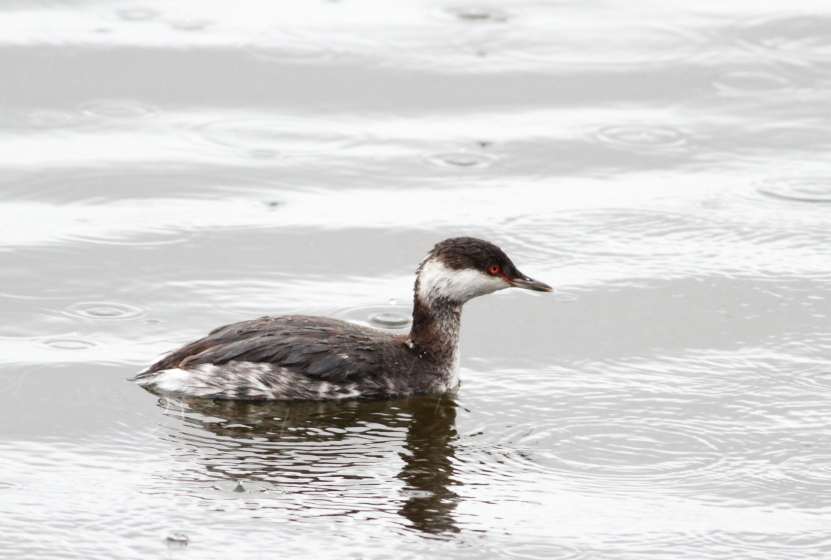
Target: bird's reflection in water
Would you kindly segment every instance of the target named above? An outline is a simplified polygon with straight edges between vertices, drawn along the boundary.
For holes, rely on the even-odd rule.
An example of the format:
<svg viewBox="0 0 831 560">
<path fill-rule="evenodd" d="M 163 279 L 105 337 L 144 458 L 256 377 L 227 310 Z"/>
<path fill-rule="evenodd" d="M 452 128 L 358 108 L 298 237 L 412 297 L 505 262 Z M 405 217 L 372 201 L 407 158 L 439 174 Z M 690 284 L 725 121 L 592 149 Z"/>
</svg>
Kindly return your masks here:
<svg viewBox="0 0 831 560">
<path fill-rule="evenodd" d="M 356 479 L 368 481 L 381 492 L 395 494 L 373 497 L 407 519 L 414 528 L 430 534 L 458 532 L 452 516 L 458 497 L 452 490 L 456 408 L 452 395 L 415 397 L 396 401 L 302 402 L 251 403 L 228 401 L 193 400 L 183 403 L 161 399 L 159 404 L 184 419 L 184 429 L 175 438 L 189 447 L 198 446 L 196 455 L 213 477 L 264 481 L 275 484 L 289 492 L 339 491 L 354 488 Z M 402 489 L 382 467 L 397 455 L 403 460 L 403 468 L 394 476 L 404 482 Z M 377 484 L 379 476 L 388 476 L 388 484 Z"/>
</svg>

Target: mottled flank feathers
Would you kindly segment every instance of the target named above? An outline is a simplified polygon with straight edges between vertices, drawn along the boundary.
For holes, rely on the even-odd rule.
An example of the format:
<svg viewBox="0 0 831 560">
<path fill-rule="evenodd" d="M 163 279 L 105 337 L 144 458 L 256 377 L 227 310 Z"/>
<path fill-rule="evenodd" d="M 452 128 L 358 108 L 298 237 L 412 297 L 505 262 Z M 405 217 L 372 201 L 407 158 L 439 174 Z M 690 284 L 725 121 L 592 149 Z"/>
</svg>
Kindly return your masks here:
<svg viewBox="0 0 831 560">
<path fill-rule="evenodd" d="M 383 398 L 448 390 L 446 379 L 449 372 L 439 371 L 432 362 L 425 371 L 425 362 L 418 359 L 419 350 L 408 346 L 404 337 L 330 318 L 301 316 L 259 318 L 218 328 L 204 338 L 178 349 L 135 377 L 134 381 L 150 389 L 196 397 L 254 400 L 273 399 L 298 399 Z"/>
</svg>

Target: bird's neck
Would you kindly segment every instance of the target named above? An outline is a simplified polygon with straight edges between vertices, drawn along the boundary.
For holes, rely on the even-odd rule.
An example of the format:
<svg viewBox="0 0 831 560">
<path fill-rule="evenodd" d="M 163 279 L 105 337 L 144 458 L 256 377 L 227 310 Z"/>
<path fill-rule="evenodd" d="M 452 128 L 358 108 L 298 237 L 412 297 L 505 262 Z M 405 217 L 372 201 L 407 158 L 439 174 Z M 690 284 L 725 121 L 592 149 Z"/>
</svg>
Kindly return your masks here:
<svg viewBox="0 0 831 560">
<path fill-rule="evenodd" d="M 413 312 L 413 323 L 409 338 L 421 351 L 432 354 L 439 359 L 455 359 L 457 353 L 462 305 L 441 297 L 425 300 L 416 293 Z"/>
</svg>

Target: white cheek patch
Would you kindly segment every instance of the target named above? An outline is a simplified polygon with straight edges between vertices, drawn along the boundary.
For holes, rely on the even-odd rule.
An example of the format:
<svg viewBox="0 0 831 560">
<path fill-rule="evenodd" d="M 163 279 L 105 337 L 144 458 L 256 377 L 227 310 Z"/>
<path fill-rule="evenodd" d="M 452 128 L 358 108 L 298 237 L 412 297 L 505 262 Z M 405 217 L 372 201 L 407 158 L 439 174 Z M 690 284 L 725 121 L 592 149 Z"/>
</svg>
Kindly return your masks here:
<svg viewBox="0 0 831 560">
<path fill-rule="evenodd" d="M 492 293 L 511 286 L 499 276 L 492 276 L 473 269 L 455 270 L 447 267 L 439 261 L 429 261 L 423 265 L 419 274 L 419 298 L 425 301 L 438 297 L 444 297 L 452 301 L 463 303 L 475 297 Z"/>
</svg>

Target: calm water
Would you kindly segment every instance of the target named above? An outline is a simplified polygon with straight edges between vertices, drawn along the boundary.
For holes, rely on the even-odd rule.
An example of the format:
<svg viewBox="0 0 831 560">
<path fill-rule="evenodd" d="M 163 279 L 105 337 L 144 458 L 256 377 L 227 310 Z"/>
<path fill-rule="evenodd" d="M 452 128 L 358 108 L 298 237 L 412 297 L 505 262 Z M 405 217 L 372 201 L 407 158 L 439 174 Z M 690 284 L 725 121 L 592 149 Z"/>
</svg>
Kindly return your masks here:
<svg viewBox="0 0 831 560">
<path fill-rule="evenodd" d="M 6 558 L 333 558 L 793 559 L 831 556 L 831 5 L 826 1 L 706 1 L 326 2 L 70 1 L 4 1 L 0 9 L 0 556 Z M 558 287 L 557 295 L 509 291 L 475 301 L 466 307 L 462 336 L 462 386 L 455 395 L 379 403 L 303 404 L 182 403 L 158 398 L 124 380 L 159 355 L 222 324 L 266 314 L 321 314 L 395 328 L 407 320 L 415 265 L 434 242 L 455 235 L 477 235 L 501 245 L 524 272 Z"/>
</svg>

